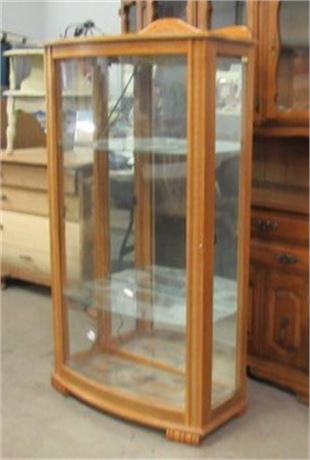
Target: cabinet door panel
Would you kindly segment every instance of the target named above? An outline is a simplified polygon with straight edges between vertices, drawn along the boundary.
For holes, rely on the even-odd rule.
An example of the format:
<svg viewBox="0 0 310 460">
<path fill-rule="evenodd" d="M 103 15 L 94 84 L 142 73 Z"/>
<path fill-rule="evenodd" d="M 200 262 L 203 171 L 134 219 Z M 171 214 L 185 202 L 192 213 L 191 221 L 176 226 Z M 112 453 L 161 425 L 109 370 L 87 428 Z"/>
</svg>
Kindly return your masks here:
<svg viewBox="0 0 310 460">
<path fill-rule="evenodd" d="M 275 271 L 271 271 L 266 278 L 265 291 L 264 317 L 263 321 L 265 334 L 264 332 L 263 354 L 267 358 L 287 365 L 306 369 L 307 321 L 307 277 L 284 273 Z"/>
</svg>

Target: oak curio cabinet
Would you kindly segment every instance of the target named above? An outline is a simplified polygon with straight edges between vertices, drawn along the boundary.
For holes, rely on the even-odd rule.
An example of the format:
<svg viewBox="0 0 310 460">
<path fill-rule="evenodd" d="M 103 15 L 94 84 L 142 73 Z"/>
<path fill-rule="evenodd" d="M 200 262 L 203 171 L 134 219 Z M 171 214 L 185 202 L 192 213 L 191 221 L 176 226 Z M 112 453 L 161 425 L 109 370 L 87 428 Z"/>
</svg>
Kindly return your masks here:
<svg viewBox="0 0 310 460">
<path fill-rule="evenodd" d="M 246 309 L 249 261 L 251 140 L 253 87 L 253 44 L 247 29 L 242 27 L 214 32 L 203 32 L 177 19 L 155 21 L 139 34 L 69 39 L 47 45 L 46 52 L 48 100 L 48 137 L 55 347 L 55 369 L 51 382 L 61 393 L 74 395 L 103 410 L 140 423 L 164 429 L 169 439 L 198 445 L 202 437 L 245 409 L 246 387 Z M 73 161 L 89 169 L 89 191 L 84 216 L 80 217 L 86 238 L 80 248 L 84 265 L 84 278 L 79 281 L 72 277 L 71 268 L 70 237 L 64 179 L 69 173 Z"/>
</svg>

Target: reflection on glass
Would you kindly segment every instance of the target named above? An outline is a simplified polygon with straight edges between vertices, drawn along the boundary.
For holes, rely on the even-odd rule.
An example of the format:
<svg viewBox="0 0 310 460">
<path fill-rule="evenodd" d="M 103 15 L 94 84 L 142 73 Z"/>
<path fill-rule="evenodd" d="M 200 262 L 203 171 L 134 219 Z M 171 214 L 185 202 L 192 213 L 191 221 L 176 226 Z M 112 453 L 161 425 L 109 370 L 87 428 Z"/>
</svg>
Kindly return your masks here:
<svg viewBox="0 0 310 460">
<path fill-rule="evenodd" d="M 154 4 L 155 11 L 155 15 L 154 19 L 158 19 L 168 17 L 174 17 L 179 18 L 186 21 L 187 0 L 164 0 L 162 1 L 155 1 Z"/>
<path fill-rule="evenodd" d="M 239 1 L 231 0 L 216 0 L 212 2 L 211 25 L 211 29 L 220 28 L 235 25 L 246 25 L 246 1 L 244 0 Z"/>
<path fill-rule="evenodd" d="M 279 17 L 280 51 L 277 74 L 277 90 L 278 94 L 277 103 L 279 110 L 300 109 L 308 109 L 309 105 L 309 1 L 281 1 L 279 8 Z"/>
<path fill-rule="evenodd" d="M 137 30 L 137 8 L 136 3 L 132 3 L 126 7 L 127 11 L 126 10 L 127 18 L 127 22 L 128 32 L 136 32 Z"/>
<path fill-rule="evenodd" d="M 238 301 L 237 296 L 237 272 L 238 262 L 237 258 L 238 242 L 238 202 L 239 180 L 239 160 L 241 152 L 241 139 L 243 79 L 243 67 L 240 58 L 219 57 L 217 61 L 216 74 L 216 172 L 215 237 L 213 299 L 213 350 L 212 373 L 212 405 L 216 406 L 233 395 L 236 390 L 236 353 Z"/>
<path fill-rule="evenodd" d="M 66 281 L 63 294 L 67 305 L 70 349 L 68 365 L 101 384 L 117 388 L 131 395 L 160 401 L 184 409 L 185 399 L 186 258 L 185 250 L 186 164 L 186 62 L 183 56 L 156 57 L 155 56 L 83 59 L 61 62 L 63 136 L 61 140 L 64 158 L 64 182 L 66 269 Z M 74 201 L 76 212 L 73 219 L 69 212 L 71 200 Z"/>
</svg>

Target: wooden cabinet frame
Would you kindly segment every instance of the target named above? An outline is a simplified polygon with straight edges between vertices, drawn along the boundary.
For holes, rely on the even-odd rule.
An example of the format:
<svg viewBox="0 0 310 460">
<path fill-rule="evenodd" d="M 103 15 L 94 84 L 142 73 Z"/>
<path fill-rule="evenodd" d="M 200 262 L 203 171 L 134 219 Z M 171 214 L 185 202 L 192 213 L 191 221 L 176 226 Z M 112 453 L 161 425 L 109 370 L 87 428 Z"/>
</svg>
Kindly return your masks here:
<svg viewBox="0 0 310 460">
<path fill-rule="evenodd" d="M 249 256 L 251 164 L 253 93 L 253 44 L 247 32 L 242 28 L 230 29 L 226 32 L 201 32 L 178 20 L 161 20 L 152 24 L 140 34 L 62 40 L 47 46 L 46 57 L 48 100 L 48 121 L 49 179 L 52 255 L 55 361 L 55 369 L 52 380 L 54 386 L 64 394 L 72 394 L 101 409 L 138 422 L 164 429 L 169 439 L 198 445 L 201 438 L 230 418 L 243 412 L 246 404 L 246 314 Z M 185 410 L 179 410 L 163 404 L 153 404 L 147 399 L 131 397 L 113 388 L 96 383 L 75 371 L 67 365 L 69 342 L 66 302 L 62 294 L 65 280 L 65 249 L 62 190 L 63 176 L 63 153 L 59 145 L 60 122 L 59 117 L 60 91 L 59 60 L 88 57 L 150 55 L 185 55 L 187 59 L 187 137 L 188 141 L 187 172 L 187 237 L 186 241 L 187 263 L 186 271 L 188 290 L 187 294 L 186 359 L 186 387 Z M 237 384 L 235 393 L 223 403 L 215 408 L 211 408 L 212 319 L 213 249 L 214 235 L 215 131 L 215 60 L 217 56 L 241 57 L 247 64 L 244 68 L 246 80 L 243 111 L 243 136 L 240 160 L 239 210 L 238 281 L 237 358 L 236 371 Z M 94 185 L 95 206 L 103 208 L 102 194 L 95 192 L 99 182 L 104 180 L 106 165 L 97 161 L 98 175 Z M 108 250 L 104 235 L 100 237 L 97 244 L 105 259 Z M 104 217 L 99 213 L 99 220 Z"/>
</svg>

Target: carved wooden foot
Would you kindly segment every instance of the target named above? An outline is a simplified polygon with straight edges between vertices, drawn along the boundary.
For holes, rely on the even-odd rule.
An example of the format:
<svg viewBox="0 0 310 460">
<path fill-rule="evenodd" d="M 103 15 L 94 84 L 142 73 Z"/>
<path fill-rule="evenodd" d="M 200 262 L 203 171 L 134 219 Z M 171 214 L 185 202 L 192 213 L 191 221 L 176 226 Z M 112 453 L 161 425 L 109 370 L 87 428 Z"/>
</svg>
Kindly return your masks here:
<svg viewBox="0 0 310 460">
<path fill-rule="evenodd" d="M 54 388 L 55 389 L 64 396 L 68 397 L 70 393 L 69 393 L 68 389 L 63 386 L 54 376 L 52 376 L 51 381 L 51 383 Z"/>
<path fill-rule="evenodd" d="M 179 442 L 192 445 L 199 445 L 201 440 L 201 439 L 200 435 L 195 433 L 183 431 L 181 431 L 177 429 L 167 429 L 166 432 L 166 437 L 167 439 L 172 441 Z"/>
</svg>

